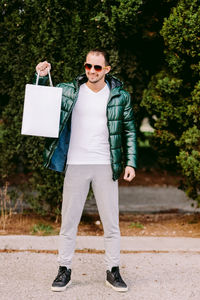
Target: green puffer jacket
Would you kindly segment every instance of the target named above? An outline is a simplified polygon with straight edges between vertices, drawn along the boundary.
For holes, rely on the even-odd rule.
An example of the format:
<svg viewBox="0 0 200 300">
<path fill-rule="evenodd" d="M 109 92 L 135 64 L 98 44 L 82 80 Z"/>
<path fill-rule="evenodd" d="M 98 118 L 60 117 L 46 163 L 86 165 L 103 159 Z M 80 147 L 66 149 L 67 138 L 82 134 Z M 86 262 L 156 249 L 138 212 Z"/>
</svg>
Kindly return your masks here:
<svg viewBox="0 0 200 300">
<path fill-rule="evenodd" d="M 125 166 L 129 166 L 136 167 L 136 158 L 137 154 L 136 145 L 136 133 L 134 121 L 133 110 L 131 104 L 131 99 L 129 93 L 122 88 L 122 83 L 117 79 L 107 74 L 105 80 L 110 88 L 110 94 L 107 107 L 107 123 L 109 134 L 110 153 L 112 170 L 113 172 L 113 180 L 117 180 L 122 172 Z M 77 77 L 73 82 L 65 83 L 61 83 L 56 86 L 63 88 L 62 97 L 61 114 L 60 119 L 59 138 L 48 138 L 46 144 L 44 155 L 44 166 L 53 170 L 60 172 L 64 172 L 66 168 L 67 153 L 69 147 L 71 127 L 71 114 L 77 99 L 80 85 L 87 82 L 87 78 L 85 74 Z M 47 76 L 39 78 L 39 84 L 45 85 L 48 78 Z"/>
</svg>

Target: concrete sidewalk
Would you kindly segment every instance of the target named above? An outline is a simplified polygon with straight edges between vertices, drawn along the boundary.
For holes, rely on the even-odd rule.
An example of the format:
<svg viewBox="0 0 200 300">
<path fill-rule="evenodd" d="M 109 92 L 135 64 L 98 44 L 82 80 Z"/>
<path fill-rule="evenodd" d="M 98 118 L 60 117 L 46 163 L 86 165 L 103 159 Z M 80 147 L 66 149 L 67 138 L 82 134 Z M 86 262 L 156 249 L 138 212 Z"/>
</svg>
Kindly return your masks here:
<svg viewBox="0 0 200 300">
<path fill-rule="evenodd" d="M 121 236 L 121 251 L 124 252 L 132 251 L 133 252 L 146 252 L 150 251 L 163 252 L 193 252 L 200 253 L 200 238 L 171 237 L 141 237 Z M 58 246 L 58 240 L 59 236 L 38 236 L 9 235 L 7 236 L 0 236 L 0 250 L 8 249 L 11 250 L 44 250 L 53 251 L 57 250 Z M 77 236 L 76 245 L 77 250 L 87 250 L 91 251 L 100 250 L 100 251 L 104 250 L 104 241 L 103 236 Z"/>
<path fill-rule="evenodd" d="M 117 293 L 105 285 L 105 279 L 104 254 L 75 253 L 72 266 L 72 285 L 65 291 L 61 293 L 53 293 L 50 289 L 51 284 L 57 273 L 57 255 L 49 253 L 15 252 L 2 252 L 6 249 L 25 250 L 56 250 L 57 246 L 58 236 L 39 237 L 33 236 L 0 236 L 0 300 L 6 300 L 41 299 L 41 300 L 58 299 L 83 300 L 105 300 L 109 299 L 140 300 L 200 300 L 200 290 L 199 286 L 200 278 L 200 238 L 178 238 L 156 237 L 122 237 L 121 246 L 122 252 L 121 257 L 121 274 L 129 286 L 129 290 L 126 294 Z M 76 247 L 77 250 L 92 249 L 103 250 L 103 237 L 82 236 L 78 236 Z M 136 251 L 136 253 L 124 253 L 123 251 Z"/>
</svg>

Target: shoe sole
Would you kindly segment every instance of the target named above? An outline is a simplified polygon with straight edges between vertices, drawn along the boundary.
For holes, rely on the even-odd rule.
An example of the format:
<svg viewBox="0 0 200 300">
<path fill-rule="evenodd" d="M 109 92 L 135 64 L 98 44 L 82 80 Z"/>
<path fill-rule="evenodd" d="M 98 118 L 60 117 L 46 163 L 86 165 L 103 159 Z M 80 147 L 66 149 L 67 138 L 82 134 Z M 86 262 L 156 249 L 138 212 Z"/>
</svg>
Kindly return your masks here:
<svg viewBox="0 0 200 300">
<path fill-rule="evenodd" d="M 106 282 L 105 282 L 107 286 L 111 287 L 113 290 L 120 292 L 127 292 L 128 291 L 128 287 L 124 288 L 120 287 L 116 287 L 111 284 L 106 280 Z"/>
<path fill-rule="evenodd" d="M 65 290 L 66 288 L 71 285 L 72 281 L 71 283 L 71 279 L 65 286 L 61 287 L 55 287 L 51 286 L 51 291 L 58 292 L 66 291 Z"/>
</svg>

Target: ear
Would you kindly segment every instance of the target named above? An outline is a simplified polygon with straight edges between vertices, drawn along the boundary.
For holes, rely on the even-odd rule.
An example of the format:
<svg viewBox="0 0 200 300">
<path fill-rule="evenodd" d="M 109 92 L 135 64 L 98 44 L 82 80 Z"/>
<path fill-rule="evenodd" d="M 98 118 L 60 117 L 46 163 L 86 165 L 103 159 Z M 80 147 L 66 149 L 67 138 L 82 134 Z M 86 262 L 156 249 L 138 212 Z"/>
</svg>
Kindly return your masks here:
<svg viewBox="0 0 200 300">
<path fill-rule="evenodd" d="M 106 74 L 110 72 L 111 68 L 111 66 L 106 66 L 105 71 Z"/>
</svg>

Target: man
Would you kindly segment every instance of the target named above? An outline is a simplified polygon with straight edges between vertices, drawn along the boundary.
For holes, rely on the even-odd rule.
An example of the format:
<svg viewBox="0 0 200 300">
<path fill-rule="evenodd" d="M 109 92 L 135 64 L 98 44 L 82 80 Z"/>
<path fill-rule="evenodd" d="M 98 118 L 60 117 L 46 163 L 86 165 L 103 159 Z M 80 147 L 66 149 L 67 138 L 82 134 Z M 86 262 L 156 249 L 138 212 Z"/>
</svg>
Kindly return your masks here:
<svg viewBox="0 0 200 300">
<path fill-rule="evenodd" d="M 51 287 L 52 291 L 63 291 L 71 284 L 71 263 L 74 252 L 77 229 L 91 182 L 104 230 L 106 273 L 106 284 L 117 291 L 127 291 L 128 287 L 121 277 L 119 272 L 120 256 L 120 241 L 118 195 L 118 184 L 117 180 L 125 167 L 124 179 L 129 182 L 135 177 L 136 157 L 136 135 L 132 107 L 129 93 L 123 90 L 121 82 L 108 74 L 111 68 L 109 64 L 109 58 L 107 53 L 100 49 L 93 49 L 87 54 L 85 64 L 85 74 L 77 77 L 73 82 L 59 84 L 58 86 L 63 88 L 61 114 L 59 139 L 50 139 L 45 150 L 45 166 L 60 172 L 66 171 L 65 175 L 63 191 L 62 216 L 58 261 L 59 265 L 58 273 Z M 45 84 L 50 64 L 46 61 L 38 64 L 35 70 L 41 74 L 39 84 Z"/>
</svg>

